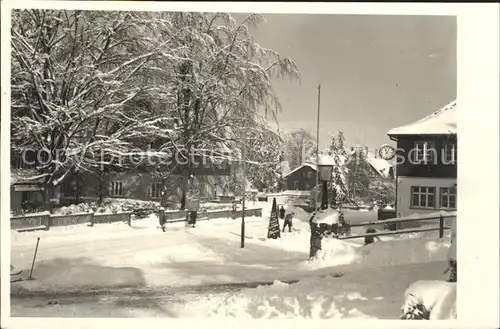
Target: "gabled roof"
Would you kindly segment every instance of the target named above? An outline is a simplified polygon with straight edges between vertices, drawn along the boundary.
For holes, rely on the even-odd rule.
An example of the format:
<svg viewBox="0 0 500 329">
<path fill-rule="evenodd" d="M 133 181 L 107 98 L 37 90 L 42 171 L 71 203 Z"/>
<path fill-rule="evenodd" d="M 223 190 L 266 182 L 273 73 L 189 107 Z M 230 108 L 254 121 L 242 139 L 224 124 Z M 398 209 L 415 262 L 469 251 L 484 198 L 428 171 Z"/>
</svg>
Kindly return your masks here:
<svg viewBox="0 0 500 329">
<path fill-rule="evenodd" d="M 283 174 L 283 178 L 285 178 L 304 167 L 309 167 L 315 171 L 317 171 L 317 166 L 314 164 L 309 163 L 305 163 L 300 166 L 296 168 L 284 175 Z"/>
<path fill-rule="evenodd" d="M 455 100 L 431 114 L 419 120 L 409 124 L 392 129 L 387 132 L 387 135 L 391 136 L 406 135 L 432 135 L 453 134 L 457 134 L 456 100 Z"/>
<path fill-rule="evenodd" d="M 369 163 L 372 167 L 375 170 L 383 177 L 388 177 L 390 169 L 392 166 L 389 162 L 383 159 L 374 157 L 375 156 L 368 154 L 367 159 Z"/>
<path fill-rule="evenodd" d="M 378 158 L 373 153 L 368 151 L 368 152 L 364 149 L 360 149 L 356 150 L 356 149 L 352 151 L 351 152 L 350 156 L 356 156 L 356 152 L 362 152 L 366 161 L 380 176 L 387 178 L 389 175 L 390 168 L 392 167 L 392 164 L 384 159 Z"/>
</svg>

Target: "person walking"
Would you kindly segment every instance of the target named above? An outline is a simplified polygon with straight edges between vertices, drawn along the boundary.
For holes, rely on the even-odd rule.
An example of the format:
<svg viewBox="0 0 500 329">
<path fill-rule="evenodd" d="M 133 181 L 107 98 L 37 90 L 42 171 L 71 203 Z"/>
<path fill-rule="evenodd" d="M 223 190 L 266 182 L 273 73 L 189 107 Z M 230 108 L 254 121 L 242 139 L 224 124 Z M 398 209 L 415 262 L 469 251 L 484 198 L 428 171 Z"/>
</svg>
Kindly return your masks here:
<svg viewBox="0 0 500 329">
<path fill-rule="evenodd" d="M 289 228 L 289 232 L 292 232 L 292 226 L 293 226 L 292 222 L 293 216 L 296 214 L 294 212 L 286 214 L 283 229 L 283 233 L 285 230 L 287 226 Z"/>
<path fill-rule="evenodd" d="M 284 205 L 282 205 L 279 211 L 279 215 L 280 219 L 284 219 L 285 217 L 285 210 L 283 206 Z"/>
</svg>

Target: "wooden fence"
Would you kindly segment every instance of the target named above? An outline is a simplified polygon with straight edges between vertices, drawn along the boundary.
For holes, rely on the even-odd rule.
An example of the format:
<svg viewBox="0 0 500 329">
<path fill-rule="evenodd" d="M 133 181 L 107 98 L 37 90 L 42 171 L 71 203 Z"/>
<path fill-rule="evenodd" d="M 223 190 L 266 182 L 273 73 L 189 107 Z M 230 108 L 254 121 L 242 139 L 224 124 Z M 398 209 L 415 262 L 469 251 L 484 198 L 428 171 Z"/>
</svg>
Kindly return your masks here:
<svg viewBox="0 0 500 329">
<path fill-rule="evenodd" d="M 202 212 L 198 212 L 197 221 L 207 220 L 221 218 L 237 218 L 242 217 L 243 212 L 241 209 L 234 212 L 231 210 L 206 211 Z M 167 224 L 172 223 L 183 222 L 187 220 L 188 211 L 178 211 L 172 212 L 160 211 L 159 216 L 160 224 L 162 221 Z M 245 209 L 245 216 L 248 217 L 258 216 L 262 216 L 262 208 L 254 208 L 252 209 Z"/>
<path fill-rule="evenodd" d="M 426 221 L 426 223 L 433 221 L 439 225 L 435 227 L 414 227 L 406 229 L 399 229 L 392 231 L 369 233 L 360 234 L 356 235 L 340 236 L 339 239 L 352 239 L 359 238 L 401 234 L 431 231 L 439 231 L 439 238 L 443 238 L 444 234 L 444 230 L 451 229 L 451 226 L 446 225 L 445 221 L 456 220 L 456 212 L 448 212 L 450 213 L 435 215 L 437 214 L 419 215 L 396 218 L 352 224 L 348 225 L 352 228 L 352 227 L 375 226 L 389 224 L 398 224 L 412 222 L 419 222 Z"/>
<path fill-rule="evenodd" d="M 127 222 L 130 227 L 131 223 L 131 216 L 132 212 L 110 214 L 92 213 L 86 213 L 67 215 L 59 215 L 51 214 L 44 212 L 46 213 L 20 215 L 11 217 L 11 229 L 19 231 L 48 230 L 52 227 L 76 225 L 88 223 L 90 227 L 95 225 L 94 224 L 120 222 Z"/>
<path fill-rule="evenodd" d="M 18 216 L 12 216 L 10 220 L 11 229 L 19 231 L 48 230 L 52 227 L 76 225 L 88 223 L 91 227 L 97 224 L 120 222 L 125 222 L 131 227 L 132 212 L 116 213 L 112 214 L 94 213 L 85 213 L 69 215 L 56 215 L 45 212 L 36 214 L 29 214 Z M 231 210 L 220 210 L 218 211 L 212 211 L 200 212 L 198 215 L 198 220 L 206 220 L 220 218 L 242 217 L 242 209 L 235 212 Z M 186 221 L 187 215 L 187 211 L 166 212 L 162 211 L 159 214 L 160 222 L 162 217 L 166 223 L 173 223 Z M 246 209 L 244 214 L 248 217 L 257 216 L 262 216 L 262 209 Z"/>
</svg>

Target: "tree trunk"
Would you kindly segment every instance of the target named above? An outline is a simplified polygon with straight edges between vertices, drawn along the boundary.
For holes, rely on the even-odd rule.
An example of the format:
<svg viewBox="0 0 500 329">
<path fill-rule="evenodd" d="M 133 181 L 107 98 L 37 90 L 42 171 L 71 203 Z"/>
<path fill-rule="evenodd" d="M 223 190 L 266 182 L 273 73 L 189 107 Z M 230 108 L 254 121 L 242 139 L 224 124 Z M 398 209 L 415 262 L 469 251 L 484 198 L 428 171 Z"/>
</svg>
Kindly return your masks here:
<svg viewBox="0 0 500 329">
<path fill-rule="evenodd" d="M 182 194 L 181 199 L 180 210 L 184 210 L 186 205 L 186 195 L 187 191 L 188 175 L 184 174 L 182 177 Z"/>
<path fill-rule="evenodd" d="M 75 199 L 75 203 L 77 204 L 79 203 L 80 189 L 80 177 L 79 172 L 76 172 L 76 184 Z"/>
<path fill-rule="evenodd" d="M 162 182 L 161 187 L 161 200 L 160 205 L 161 207 L 165 207 L 166 205 L 167 197 L 167 193 L 166 178 L 164 177 L 162 177 L 161 182 Z"/>
<path fill-rule="evenodd" d="M 103 202 L 103 191 L 104 187 L 103 180 L 103 172 L 101 169 L 99 172 L 99 182 L 98 199 L 98 203 L 100 206 Z"/>
<path fill-rule="evenodd" d="M 52 183 L 50 182 L 45 182 L 44 187 L 44 202 L 46 211 L 49 211 L 51 214 L 53 210 L 53 205 L 52 200 L 54 193 L 54 187 Z"/>
</svg>

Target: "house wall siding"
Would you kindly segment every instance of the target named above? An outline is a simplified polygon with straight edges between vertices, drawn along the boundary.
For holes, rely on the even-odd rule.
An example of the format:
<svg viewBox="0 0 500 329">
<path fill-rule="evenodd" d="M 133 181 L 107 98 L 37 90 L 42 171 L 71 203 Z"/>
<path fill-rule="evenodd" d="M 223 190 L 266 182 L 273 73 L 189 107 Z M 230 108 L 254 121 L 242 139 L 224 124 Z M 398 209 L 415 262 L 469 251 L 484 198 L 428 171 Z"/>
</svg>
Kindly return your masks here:
<svg viewBox="0 0 500 329">
<path fill-rule="evenodd" d="M 293 190 L 308 191 L 313 189 L 316 184 L 316 176 L 317 174 L 315 170 L 308 166 L 304 166 L 291 174 L 285 178 L 286 180 L 286 190 Z M 295 186 L 295 182 L 297 182 L 297 187 Z"/>
<path fill-rule="evenodd" d="M 102 184 L 103 190 L 103 197 L 108 198 L 127 198 L 143 200 L 160 201 L 160 199 L 154 198 L 150 195 L 150 185 L 154 183 L 162 184 L 162 180 L 153 174 L 147 173 L 133 173 L 126 172 L 122 173 L 109 173 L 104 175 Z M 229 176 L 222 176 L 209 175 L 205 176 L 195 176 L 190 185 L 200 191 L 198 197 L 205 199 L 212 199 L 218 196 L 231 194 L 234 190 L 230 180 Z M 101 185 L 99 177 L 88 174 L 80 176 L 80 181 L 79 202 L 98 200 L 99 190 Z M 180 202 L 182 194 L 182 180 L 181 176 L 171 175 L 165 179 L 166 193 L 167 193 L 166 200 L 173 203 Z M 122 195 L 111 195 L 111 182 L 122 182 Z M 76 188 L 75 179 L 73 176 L 70 180 L 72 188 Z M 72 194 L 76 193 L 73 190 Z"/>
<path fill-rule="evenodd" d="M 453 164 L 444 164 L 441 154 L 444 142 L 456 143 L 457 141 L 456 136 L 452 135 L 448 136 L 419 136 L 399 137 L 397 144 L 398 149 L 397 154 L 398 159 L 397 163 L 396 172 L 398 176 L 415 177 L 432 177 L 453 178 L 457 178 L 457 161 Z M 437 160 L 435 164 L 417 164 L 409 162 L 409 151 L 413 149 L 415 141 L 431 141 L 435 143 L 435 147 L 437 151 Z"/>
</svg>

